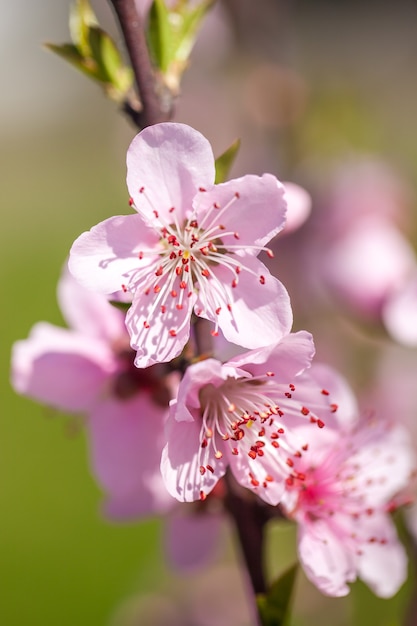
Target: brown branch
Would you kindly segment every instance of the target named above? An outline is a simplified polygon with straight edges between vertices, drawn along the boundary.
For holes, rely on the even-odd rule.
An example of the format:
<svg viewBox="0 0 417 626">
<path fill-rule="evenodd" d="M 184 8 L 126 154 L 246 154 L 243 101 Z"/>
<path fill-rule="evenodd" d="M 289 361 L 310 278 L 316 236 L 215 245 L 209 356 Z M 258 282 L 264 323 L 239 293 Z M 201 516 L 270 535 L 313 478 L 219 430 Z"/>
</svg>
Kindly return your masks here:
<svg viewBox="0 0 417 626">
<path fill-rule="evenodd" d="M 255 596 L 261 593 L 266 593 L 267 587 L 264 571 L 264 558 L 265 528 L 268 521 L 273 518 L 280 516 L 279 510 L 263 502 L 248 491 L 238 485 L 229 472 L 225 475 L 225 482 L 227 486 L 227 493 L 225 497 L 225 506 L 234 523 L 237 533 L 242 554 Z M 253 611 L 257 613 L 258 624 L 261 624 L 256 606 Z"/>
<path fill-rule="evenodd" d="M 162 94 L 157 92 L 158 82 L 150 58 L 145 33 L 145 26 L 143 17 L 137 12 L 134 0 L 109 0 L 113 7 L 118 18 L 133 71 L 141 104 L 141 109 L 137 111 L 129 102 L 125 103 L 124 109 L 140 129 L 153 124 L 169 120 L 172 116 L 171 106 L 167 106 Z"/>
</svg>

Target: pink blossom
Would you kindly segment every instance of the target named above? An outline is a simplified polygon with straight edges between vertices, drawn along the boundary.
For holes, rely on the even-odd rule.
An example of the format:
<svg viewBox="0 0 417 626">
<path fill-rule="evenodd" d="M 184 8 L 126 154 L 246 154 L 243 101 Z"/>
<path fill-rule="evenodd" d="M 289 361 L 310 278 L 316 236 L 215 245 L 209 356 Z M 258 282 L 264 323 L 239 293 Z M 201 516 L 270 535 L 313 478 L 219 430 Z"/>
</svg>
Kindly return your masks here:
<svg viewBox="0 0 417 626">
<path fill-rule="evenodd" d="M 89 439 L 92 470 L 106 493 L 106 513 L 115 518 L 127 518 L 165 511 L 174 504 L 163 485 L 159 469 L 161 451 L 163 446 L 163 425 L 167 413 L 168 401 L 173 392 L 174 379 L 167 377 L 157 368 L 139 370 L 133 365 L 134 353 L 130 348 L 123 313 L 110 304 L 104 296 L 83 289 L 68 273 L 59 282 L 58 297 L 63 314 L 71 328 L 60 328 L 44 322 L 35 325 L 28 339 L 16 342 L 12 354 L 12 382 L 16 391 L 55 408 L 72 413 L 86 414 L 86 426 Z"/>
<path fill-rule="evenodd" d="M 321 255 L 321 274 L 325 283 L 342 301 L 361 314 L 371 317 L 379 317 L 383 306 L 400 283 L 406 279 L 415 266 L 415 257 L 411 246 L 398 230 L 388 221 L 380 217 L 364 217 L 356 222 L 344 236 L 334 241 L 333 245 L 327 245 Z"/>
<path fill-rule="evenodd" d="M 167 442 L 162 455 L 161 470 L 168 491 L 180 501 L 204 500 L 229 467 L 240 484 L 256 493 L 266 501 L 274 505 L 281 500 L 287 478 L 293 474 L 294 461 L 308 448 L 309 434 L 305 431 L 300 438 L 296 427 L 308 423 L 308 430 L 321 430 L 326 420 L 331 420 L 337 407 L 329 402 L 328 393 L 314 378 L 306 373 L 315 351 L 311 335 L 302 331 L 287 336 L 275 345 L 245 353 L 223 364 L 212 358 L 189 366 L 180 385 L 177 399 L 172 401 L 170 415 L 167 425 Z"/>
<path fill-rule="evenodd" d="M 415 270 L 413 276 L 403 284 L 399 285 L 385 304 L 382 311 L 382 316 L 385 327 L 393 339 L 404 345 L 413 346 L 417 346 L 417 273 Z"/>
<path fill-rule="evenodd" d="M 256 348 L 275 343 L 292 328 L 292 314 L 288 294 L 283 285 L 271 275 L 257 256 L 262 249 L 271 253 L 264 245 L 284 227 L 286 206 L 283 187 L 273 175 L 254 176 L 250 175 L 214 186 L 214 160 L 210 144 L 199 132 L 183 124 L 163 123 L 144 129 L 131 143 L 127 156 L 127 184 L 136 214 L 113 217 L 102 222 L 80 236 L 72 247 L 69 267 L 76 279 L 87 288 L 108 294 L 121 289 L 133 293 L 133 302 L 126 319 L 132 347 L 137 350 L 136 365 L 142 367 L 169 360 L 180 354 L 189 337 L 192 312 L 213 322 L 215 336 L 219 328 L 228 341 L 250 348 Z"/>
<path fill-rule="evenodd" d="M 226 526 L 226 517 L 221 508 L 222 503 L 212 494 L 204 503 L 198 502 L 190 504 L 176 503 L 177 505 L 165 519 L 164 540 L 164 551 L 166 559 L 175 569 L 185 573 L 189 573 L 208 565 L 215 557 L 219 555 L 222 548 L 221 538 Z"/>
<path fill-rule="evenodd" d="M 140 16 L 145 17 L 148 13 L 153 2 L 153 0 L 135 0 L 135 4 L 136 8 L 137 11 Z"/>
<path fill-rule="evenodd" d="M 301 186 L 291 182 L 284 182 L 285 192 L 285 198 L 287 202 L 287 218 L 284 230 L 281 232 L 284 234 L 288 234 L 298 229 L 308 218 L 311 212 L 312 204 L 312 200 L 310 194 Z"/>
<path fill-rule="evenodd" d="M 408 484 L 414 463 L 408 434 L 403 428 L 368 419 L 359 422 L 349 431 L 344 427 L 324 430 L 320 437 L 310 437 L 310 448 L 303 457 L 295 460 L 295 477 L 287 481 L 288 487 L 281 503 L 282 509 L 298 523 L 298 546 L 299 558 L 307 576 L 323 593 L 333 596 L 343 596 L 349 592 L 348 584 L 360 576 L 378 596 L 385 597 L 393 596 L 407 577 L 407 561 L 405 551 L 398 539 L 394 525 L 389 516 L 390 504 L 395 495 Z"/>
<path fill-rule="evenodd" d="M 327 202 L 326 215 L 322 216 L 321 225 L 333 238 L 343 237 L 359 220 L 372 218 L 381 219 L 395 227 L 405 231 L 409 229 L 412 210 L 415 201 L 412 187 L 400 172 L 396 170 L 387 162 L 359 154 L 353 154 L 351 158 L 343 159 L 333 168 L 333 173 L 330 179 L 327 174 L 324 193 L 328 197 Z"/>
</svg>

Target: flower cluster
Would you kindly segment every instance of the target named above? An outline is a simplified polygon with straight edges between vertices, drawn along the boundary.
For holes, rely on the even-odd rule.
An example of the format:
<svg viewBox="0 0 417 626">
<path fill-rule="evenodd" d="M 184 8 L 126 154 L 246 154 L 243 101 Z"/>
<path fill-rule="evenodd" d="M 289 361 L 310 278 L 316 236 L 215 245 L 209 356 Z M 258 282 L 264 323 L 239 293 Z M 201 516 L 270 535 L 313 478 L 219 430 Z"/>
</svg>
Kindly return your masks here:
<svg viewBox="0 0 417 626">
<path fill-rule="evenodd" d="M 388 513 L 396 496 L 407 487 L 413 468 L 413 455 L 405 432 L 392 424 L 359 419 L 355 399 L 344 381 L 330 367 L 315 365 L 313 337 L 306 331 L 292 332 L 292 311 L 288 291 L 257 256 L 261 253 L 274 256 L 268 244 L 285 226 L 287 210 L 294 226 L 309 211 L 307 194 L 290 185 L 288 191 L 273 175 L 247 176 L 215 185 L 215 163 L 210 144 L 200 133 L 183 124 L 165 123 L 144 129 L 132 142 L 127 155 L 127 182 L 133 214 L 110 217 L 79 237 L 70 251 L 69 270 L 60 281 L 59 300 L 71 329 L 60 329 L 44 323 L 36 325 L 28 339 L 15 344 L 13 355 L 13 383 L 17 391 L 65 411 L 85 413 L 93 470 L 106 494 L 106 513 L 117 519 L 178 510 L 178 502 L 194 502 L 209 515 L 213 501 L 222 501 L 224 475 L 299 524 L 299 557 L 310 579 L 327 595 L 342 595 L 348 592 L 347 584 L 360 575 L 381 597 L 394 594 L 406 576 L 406 558 Z M 209 322 L 212 348 L 208 354 L 201 350 L 201 318 Z M 126 316 L 109 302 L 118 298 L 128 309 Z M 233 343 L 234 357 L 222 358 L 231 348 Z"/>
</svg>

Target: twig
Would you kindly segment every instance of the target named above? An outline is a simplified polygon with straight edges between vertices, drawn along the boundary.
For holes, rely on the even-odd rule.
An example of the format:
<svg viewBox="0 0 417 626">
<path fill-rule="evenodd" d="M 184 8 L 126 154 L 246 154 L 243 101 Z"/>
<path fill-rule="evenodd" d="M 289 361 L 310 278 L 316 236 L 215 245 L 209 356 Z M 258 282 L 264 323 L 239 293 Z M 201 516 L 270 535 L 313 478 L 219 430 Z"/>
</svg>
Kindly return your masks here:
<svg viewBox="0 0 417 626">
<path fill-rule="evenodd" d="M 264 572 L 264 552 L 265 530 L 266 523 L 272 518 L 280 514 L 276 507 L 272 507 L 240 488 L 228 472 L 225 477 L 227 488 L 227 494 L 225 498 L 225 506 L 233 520 L 236 528 L 242 554 L 255 596 L 261 593 L 266 593 L 267 587 Z M 261 624 L 257 606 L 254 610 L 257 619 L 257 624 Z"/>
<path fill-rule="evenodd" d="M 109 0 L 113 7 L 118 18 L 135 78 L 142 108 L 138 112 L 126 101 L 124 109 L 140 129 L 153 124 L 169 120 L 172 116 L 172 112 L 166 104 L 166 99 L 163 100 L 162 95 L 157 93 L 157 79 L 150 58 L 145 35 L 144 18 L 137 12 L 134 0 Z"/>
</svg>

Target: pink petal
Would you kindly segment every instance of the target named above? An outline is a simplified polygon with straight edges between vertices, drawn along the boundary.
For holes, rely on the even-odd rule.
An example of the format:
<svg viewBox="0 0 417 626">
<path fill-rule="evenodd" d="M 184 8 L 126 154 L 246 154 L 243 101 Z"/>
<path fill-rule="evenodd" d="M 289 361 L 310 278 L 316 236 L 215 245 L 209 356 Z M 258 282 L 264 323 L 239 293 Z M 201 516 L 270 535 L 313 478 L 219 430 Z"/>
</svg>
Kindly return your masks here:
<svg viewBox="0 0 417 626">
<path fill-rule="evenodd" d="M 259 251 L 259 246 L 263 246 L 285 226 L 286 204 L 284 197 L 284 189 L 281 183 L 269 173 L 262 176 L 248 175 L 215 186 L 206 192 L 197 194 L 194 203 L 198 222 L 204 223 L 204 228 L 209 229 L 212 224 L 217 226 L 221 223 L 225 228 L 225 233 L 230 231 L 236 235 L 222 235 L 222 241 L 225 246 L 247 245 L 245 254 L 257 255 Z M 210 218 L 206 217 L 209 212 Z"/>
<path fill-rule="evenodd" d="M 91 408 L 106 381 L 113 372 L 116 366 L 112 354 L 106 344 L 94 338 L 89 339 L 83 335 L 45 323 L 39 323 L 34 326 L 28 339 L 16 342 L 13 347 L 12 358 L 12 381 L 15 389 L 20 393 L 61 410 L 73 412 L 85 412 Z"/>
<path fill-rule="evenodd" d="M 329 392 L 329 402 L 333 405 L 338 407 L 334 414 L 339 426 L 345 427 L 358 421 L 359 409 L 355 395 L 345 379 L 334 368 L 322 363 L 313 363 L 309 371 L 309 375 L 317 384 L 323 390 Z"/>
<path fill-rule="evenodd" d="M 302 187 L 294 183 L 288 182 L 284 182 L 285 193 L 284 197 L 287 203 L 287 218 L 283 234 L 288 234 L 298 229 L 307 219 L 311 213 L 312 201 L 310 194 Z"/>
<path fill-rule="evenodd" d="M 387 301 L 382 312 L 383 321 L 389 333 L 394 340 L 402 344 L 415 347 L 417 343 L 417 278 L 415 277 L 397 290 Z"/>
<path fill-rule="evenodd" d="M 79 283 L 88 289 L 109 294 L 123 289 L 122 285 L 128 285 L 134 271 L 139 268 L 138 253 L 145 248 L 152 248 L 158 243 L 159 238 L 152 228 L 147 227 L 139 215 L 132 215 L 112 217 L 96 225 L 88 232 L 84 232 L 74 243 L 70 251 L 69 270 Z M 141 260 L 140 267 L 144 267 L 144 263 L 154 263 L 153 257 Z"/>
<path fill-rule="evenodd" d="M 279 341 L 282 337 L 290 332 L 292 324 L 292 313 L 289 296 L 285 288 L 267 269 L 258 259 L 247 257 L 243 265 L 253 271 L 255 275 L 243 269 L 239 277 L 239 282 L 234 289 L 231 284 L 230 272 L 222 266 L 213 267 L 213 273 L 222 285 L 222 290 L 218 292 L 224 303 L 218 315 L 212 310 L 204 310 L 204 303 L 200 297 L 196 305 L 195 309 L 198 314 L 214 322 L 218 321 L 219 326 L 227 340 L 247 348 L 260 348 Z M 264 279 L 264 284 L 259 284 L 261 275 Z M 212 279 L 208 279 L 213 283 L 213 289 L 217 288 Z M 226 307 L 230 302 L 231 312 Z"/>
<path fill-rule="evenodd" d="M 243 368 L 254 375 L 260 374 L 264 374 L 269 371 L 274 373 L 274 379 L 278 381 L 291 382 L 301 372 L 310 367 L 311 361 L 315 352 L 314 344 L 312 335 L 305 331 L 300 331 L 296 333 L 291 333 L 285 336 L 276 344 L 250 351 L 231 359 L 227 364 L 237 367 Z"/>
<path fill-rule="evenodd" d="M 171 409 L 171 413 L 177 421 L 194 421 L 194 417 L 189 410 L 197 409 L 197 414 L 200 414 L 200 391 L 204 385 L 211 384 L 217 387 L 221 385 L 228 376 L 236 377 L 239 375 L 237 370 L 223 365 L 218 361 L 214 359 L 205 359 L 194 364 L 186 370 L 178 390 L 177 402 L 173 403 Z M 247 376 L 247 373 L 242 372 L 243 376 Z"/>
<path fill-rule="evenodd" d="M 282 469 L 282 463 L 279 462 L 277 455 L 265 454 L 261 460 L 258 456 L 255 463 L 251 461 L 246 452 L 239 451 L 239 454 L 235 455 L 230 452 L 230 448 L 225 448 L 227 451 L 227 459 L 231 470 L 236 480 L 241 486 L 254 492 L 264 501 L 274 506 L 280 503 L 285 491 L 284 473 Z M 271 482 L 266 481 L 267 475 L 274 476 L 274 480 Z"/>
<path fill-rule="evenodd" d="M 189 337 L 190 331 L 190 318 L 195 297 L 194 293 L 189 297 L 185 295 L 180 309 L 177 308 L 178 300 L 169 294 L 163 300 L 166 310 L 162 313 L 159 303 L 155 308 L 155 296 L 153 292 L 147 295 L 138 291 L 126 316 L 126 325 L 131 338 L 131 346 L 138 351 L 135 363 L 136 367 L 145 367 L 157 363 L 170 361 L 180 354 Z M 169 283 L 171 277 L 167 276 L 159 282 L 162 292 Z M 178 278 L 171 287 L 180 293 L 179 282 Z"/>
<path fill-rule="evenodd" d="M 354 444 L 358 451 L 352 456 L 351 464 L 358 469 L 355 482 L 357 488 L 366 500 L 368 506 L 377 507 L 385 506 L 394 496 L 409 485 L 410 477 L 415 466 L 416 460 L 414 452 L 411 445 L 409 432 L 401 426 L 391 428 L 385 422 L 375 423 L 371 419 L 364 423 L 358 431 L 353 439 Z"/>
<path fill-rule="evenodd" d="M 135 2 L 136 10 L 140 16 L 145 17 L 146 17 L 153 2 L 153 0 L 134 0 Z"/>
<path fill-rule="evenodd" d="M 146 128 L 133 139 L 127 154 L 127 184 L 130 195 L 133 199 L 136 209 L 149 220 L 155 222 L 155 210 L 163 222 L 172 223 L 172 217 L 168 210 L 173 206 L 177 211 L 180 223 L 192 209 L 192 201 L 199 188 L 208 188 L 213 185 L 215 176 L 214 159 L 211 147 L 206 138 L 197 131 L 187 125 L 175 123 L 161 123 Z"/>
<path fill-rule="evenodd" d="M 193 572 L 196 568 L 200 568 L 208 565 L 219 551 L 219 539 L 224 519 L 222 515 L 210 512 L 205 510 L 201 511 L 181 505 L 167 518 L 165 530 L 165 543 L 167 556 L 173 567 L 183 572 Z"/>
<path fill-rule="evenodd" d="M 298 535 L 298 549 L 300 561 L 307 576 L 314 585 L 323 593 L 330 596 L 340 597 L 349 594 L 349 588 L 346 583 L 354 581 L 356 577 L 354 559 L 345 546 L 343 539 L 334 535 L 329 525 L 320 519 L 310 524 L 300 525 Z"/>
<path fill-rule="evenodd" d="M 390 224 L 377 217 L 359 220 L 346 236 L 337 241 L 323 256 L 323 275 L 330 288 L 335 290 L 335 293 L 356 310 L 363 314 L 372 315 L 379 315 L 385 300 L 400 282 L 404 280 L 415 265 L 414 253 L 405 238 Z"/>
<path fill-rule="evenodd" d="M 163 433 L 166 410 L 152 401 L 148 393 L 142 392 L 127 400 L 122 401 L 111 397 L 104 398 L 95 408 L 88 423 L 88 431 L 90 442 L 92 469 L 103 488 L 108 499 L 105 510 L 110 517 L 120 519 L 150 515 L 167 511 L 175 502 L 165 489 L 159 469 L 162 448 L 164 440 Z"/>
<path fill-rule="evenodd" d="M 86 289 L 79 284 L 69 272 L 65 269 L 58 284 L 58 300 L 62 314 L 70 327 L 90 337 L 95 337 L 110 341 L 126 334 L 123 313 L 110 304 L 105 296 Z"/>
<path fill-rule="evenodd" d="M 225 473 L 226 469 L 223 459 L 218 460 L 214 458 L 212 445 L 207 448 L 208 453 L 206 461 L 213 467 L 214 471 L 206 471 L 202 476 L 200 472 L 201 433 L 201 423 L 197 421 L 178 421 L 171 415 L 167 423 L 167 443 L 162 453 L 161 470 L 165 485 L 169 493 L 179 501 L 188 502 L 199 500 L 203 491 L 206 496 L 212 491 L 218 481 Z"/>
<path fill-rule="evenodd" d="M 377 529 L 373 536 L 383 537 L 386 543 L 381 543 L 377 541 L 371 543 L 369 542 L 361 545 L 361 555 L 358 561 L 358 574 L 369 586 L 376 595 L 383 598 L 389 598 L 395 594 L 407 578 L 407 556 L 404 547 L 398 540 L 394 526 L 390 519 L 386 516 L 380 515 L 378 520 Z"/>
</svg>

